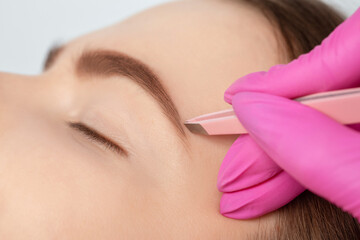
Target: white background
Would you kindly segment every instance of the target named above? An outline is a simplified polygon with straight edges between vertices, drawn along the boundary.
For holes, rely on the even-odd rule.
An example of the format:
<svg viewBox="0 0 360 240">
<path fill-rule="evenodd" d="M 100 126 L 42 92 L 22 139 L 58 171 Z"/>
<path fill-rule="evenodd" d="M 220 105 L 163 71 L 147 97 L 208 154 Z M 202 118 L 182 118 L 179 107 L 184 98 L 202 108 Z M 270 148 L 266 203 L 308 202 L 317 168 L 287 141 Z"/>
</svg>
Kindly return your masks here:
<svg viewBox="0 0 360 240">
<path fill-rule="evenodd" d="M 0 0 L 0 71 L 11 72 L 23 74 L 40 74 L 45 55 L 50 47 L 57 42 L 65 42 L 85 33 L 92 31 L 117 22 L 135 13 L 147 8 L 170 0 L 61 0 Z M 323 0 L 334 5 L 348 16 L 352 14 L 360 5 L 360 0 Z"/>
</svg>

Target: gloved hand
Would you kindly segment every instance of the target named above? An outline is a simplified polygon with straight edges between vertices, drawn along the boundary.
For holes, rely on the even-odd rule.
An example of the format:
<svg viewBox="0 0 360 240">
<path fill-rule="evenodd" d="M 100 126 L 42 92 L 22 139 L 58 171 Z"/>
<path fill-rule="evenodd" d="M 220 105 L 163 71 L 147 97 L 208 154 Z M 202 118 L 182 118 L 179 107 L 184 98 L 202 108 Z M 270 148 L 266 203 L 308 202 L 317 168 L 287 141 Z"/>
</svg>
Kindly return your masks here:
<svg viewBox="0 0 360 240">
<path fill-rule="evenodd" d="M 290 99 L 320 92 L 356 87 L 360 87 L 360 7 L 354 14 L 338 27 L 317 47 L 288 64 L 274 66 L 267 72 L 256 72 L 239 79 L 225 91 L 225 101 L 232 105 L 237 116 L 249 133 L 238 138 L 230 148 L 221 166 L 218 177 L 218 189 L 224 193 L 220 205 L 220 212 L 225 216 L 237 219 L 246 219 L 261 216 L 283 206 L 307 189 L 335 204 L 350 213 L 360 221 L 360 123 L 349 126 L 343 125 L 316 110 Z M 354 107 L 354 111 L 360 111 L 360 103 Z"/>
</svg>

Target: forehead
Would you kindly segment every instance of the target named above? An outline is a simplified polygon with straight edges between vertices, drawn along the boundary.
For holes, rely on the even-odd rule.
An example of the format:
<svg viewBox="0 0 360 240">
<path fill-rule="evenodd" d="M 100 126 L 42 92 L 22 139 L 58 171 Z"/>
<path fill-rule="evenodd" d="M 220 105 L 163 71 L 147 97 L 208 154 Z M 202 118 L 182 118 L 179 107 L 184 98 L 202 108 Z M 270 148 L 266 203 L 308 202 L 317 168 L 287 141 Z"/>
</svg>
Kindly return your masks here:
<svg viewBox="0 0 360 240">
<path fill-rule="evenodd" d="M 168 3 L 139 13 L 121 22 L 79 38 L 70 43 L 74 48 L 81 45 L 92 48 L 106 48 L 124 52 L 141 60 L 146 63 L 164 80 L 164 84 L 184 120 L 196 115 L 231 107 L 223 101 L 223 94 L 227 87 L 238 78 L 251 72 L 265 70 L 278 63 L 277 42 L 273 32 L 273 28 L 264 16 L 254 8 L 232 1 L 197 0 L 193 1 L 181 1 Z"/>
</svg>

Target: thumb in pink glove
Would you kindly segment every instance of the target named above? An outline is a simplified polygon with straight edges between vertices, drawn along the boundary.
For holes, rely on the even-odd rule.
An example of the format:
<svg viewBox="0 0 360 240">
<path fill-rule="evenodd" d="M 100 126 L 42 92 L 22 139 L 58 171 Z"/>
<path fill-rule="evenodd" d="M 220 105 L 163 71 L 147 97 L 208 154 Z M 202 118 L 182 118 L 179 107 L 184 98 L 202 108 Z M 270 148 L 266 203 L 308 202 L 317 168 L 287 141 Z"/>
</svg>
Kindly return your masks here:
<svg viewBox="0 0 360 240">
<path fill-rule="evenodd" d="M 319 92 L 360 86 L 360 71 L 358 67 L 360 60 L 360 8 L 355 13 L 335 30 L 323 43 L 308 54 L 302 56 L 287 65 L 278 65 L 272 68 L 267 72 L 259 72 L 248 75 L 235 82 L 225 93 L 225 100 L 232 105 L 240 121 L 248 131 L 250 135 L 243 135 L 238 138 L 228 152 L 219 171 L 218 182 L 218 187 L 224 194 L 221 200 L 220 211 L 225 216 L 238 219 L 243 219 L 257 217 L 282 207 L 298 195 L 306 188 L 323 197 L 360 219 L 360 132 L 354 130 L 360 125 L 344 126 L 323 114 L 298 102 L 293 101 L 287 98 L 295 98 Z M 354 107 L 354 111 L 360 111 L 360 104 Z"/>
</svg>

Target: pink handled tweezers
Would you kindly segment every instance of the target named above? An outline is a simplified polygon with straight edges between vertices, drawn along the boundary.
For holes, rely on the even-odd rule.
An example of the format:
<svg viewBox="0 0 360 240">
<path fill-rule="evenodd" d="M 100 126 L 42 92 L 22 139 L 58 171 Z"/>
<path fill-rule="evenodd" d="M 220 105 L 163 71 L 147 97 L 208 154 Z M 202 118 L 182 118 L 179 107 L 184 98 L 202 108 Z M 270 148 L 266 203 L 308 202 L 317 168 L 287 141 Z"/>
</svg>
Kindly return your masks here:
<svg viewBox="0 0 360 240">
<path fill-rule="evenodd" d="M 313 94 L 294 99 L 293 100 L 298 101 L 323 113 L 343 124 L 360 123 L 360 87 L 358 88 L 354 88 L 331 91 Z M 230 109 L 199 116 L 185 121 L 185 125 L 191 132 L 206 135 L 221 135 L 242 134 L 246 134 L 247 130 L 243 126 L 237 118 L 233 109 Z"/>
</svg>

